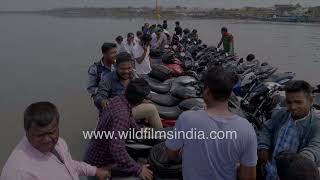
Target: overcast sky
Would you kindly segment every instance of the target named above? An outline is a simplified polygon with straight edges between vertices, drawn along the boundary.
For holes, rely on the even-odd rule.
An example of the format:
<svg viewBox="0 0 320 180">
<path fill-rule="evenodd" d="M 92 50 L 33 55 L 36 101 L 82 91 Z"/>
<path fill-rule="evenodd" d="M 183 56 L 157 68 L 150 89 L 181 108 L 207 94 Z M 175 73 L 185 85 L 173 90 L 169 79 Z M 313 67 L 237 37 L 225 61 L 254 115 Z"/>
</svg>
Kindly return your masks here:
<svg viewBox="0 0 320 180">
<path fill-rule="evenodd" d="M 133 6 L 137 7 L 146 6 L 154 6 L 156 0 L 0 0 L 0 10 L 31 10 L 48 9 L 60 7 L 81 7 L 86 6 L 95 7 L 122 7 Z M 271 6 L 275 4 L 294 3 L 300 3 L 303 5 L 313 6 L 316 5 L 320 5 L 320 0 L 159 0 L 162 6 L 176 6 L 176 5 L 192 7 L 206 7 L 215 8 L 213 7 L 222 8 L 234 8 L 246 6 Z"/>
</svg>

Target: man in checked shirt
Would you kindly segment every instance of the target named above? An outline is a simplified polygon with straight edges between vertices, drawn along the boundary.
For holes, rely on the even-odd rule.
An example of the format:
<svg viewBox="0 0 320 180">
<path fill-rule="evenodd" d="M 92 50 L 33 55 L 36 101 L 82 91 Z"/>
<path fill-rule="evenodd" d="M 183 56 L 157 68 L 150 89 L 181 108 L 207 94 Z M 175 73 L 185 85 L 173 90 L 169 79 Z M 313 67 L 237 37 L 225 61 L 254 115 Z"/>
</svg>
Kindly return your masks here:
<svg viewBox="0 0 320 180">
<path fill-rule="evenodd" d="M 141 165 L 136 162 L 131 158 L 126 150 L 125 143 L 125 139 L 121 139 L 118 132 L 129 132 L 129 128 L 140 130 L 133 117 L 132 112 L 132 108 L 142 103 L 144 99 L 150 92 L 150 88 L 147 82 L 142 79 L 138 78 L 130 81 L 126 89 L 124 96 L 120 95 L 113 98 L 109 100 L 108 105 L 102 112 L 102 114 L 96 129 L 98 131 L 114 132 L 113 138 L 91 139 L 90 143 L 85 156 L 85 162 L 98 167 L 108 167 L 112 166 L 131 175 L 137 176 L 143 179 L 148 180 L 152 180 L 153 176 L 152 171 L 148 169 L 148 165 Z"/>
</svg>

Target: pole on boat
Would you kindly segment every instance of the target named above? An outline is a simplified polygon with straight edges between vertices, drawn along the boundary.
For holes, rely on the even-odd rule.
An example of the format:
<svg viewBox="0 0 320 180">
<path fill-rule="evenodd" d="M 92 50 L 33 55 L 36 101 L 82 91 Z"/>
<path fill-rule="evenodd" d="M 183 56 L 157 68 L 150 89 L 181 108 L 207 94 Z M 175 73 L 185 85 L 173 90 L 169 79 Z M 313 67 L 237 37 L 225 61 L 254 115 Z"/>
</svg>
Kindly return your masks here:
<svg viewBox="0 0 320 180">
<path fill-rule="evenodd" d="M 156 17 L 159 23 L 159 21 L 161 16 L 160 15 L 159 3 L 158 0 L 156 0 Z"/>
</svg>

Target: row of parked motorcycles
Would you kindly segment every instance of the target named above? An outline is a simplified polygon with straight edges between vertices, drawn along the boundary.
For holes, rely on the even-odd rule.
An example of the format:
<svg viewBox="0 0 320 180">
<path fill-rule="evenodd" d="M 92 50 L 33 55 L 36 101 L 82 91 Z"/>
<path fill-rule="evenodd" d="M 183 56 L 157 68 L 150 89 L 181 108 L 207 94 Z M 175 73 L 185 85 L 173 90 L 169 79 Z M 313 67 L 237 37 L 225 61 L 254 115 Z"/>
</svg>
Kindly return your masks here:
<svg viewBox="0 0 320 180">
<path fill-rule="evenodd" d="M 171 46 L 160 58 L 162 63 L 154 65 L 152 72 L 148 76 L 143 76 L 148 82 L 152 91 L 148 98 L 157 106 L 160 116 L 164 121 L 169 120 L 176 120 L 179 115 L 184 111 L 194 109 L 201 109 L 206 106 L 202 98 L 202 92 L 204 80 L 204 76 L 209 68 L 216 66 L 221 66 L 234 74 L 235 80 L 235 84 L 232 96 L 229 101 L 230 109 L 239 115 L 247 119 L 253 124 L 255 128 L 259 129 L 264 122 L 271 117 L 272 111 L 276 108 L 285 106 L 285 99 L 283 91 L 283 87 L 297 75 L 293 72 L 277 72 L 277 68 L 265 62 L 261 62 L 258 60 L 247 61 L 240 59 L 214 47 L 207 47 L 206 45 L 194 43 L 191 47 L 189 42 L 187 45 L 181 45 L 185 49 L 181 50 Z M 319 96 L 315 89 L 315 107 L 319 109 Z"/>
<path fill-rule="evenodd" d="M 234 86 L 232 95 L 229 100 L 229 107 L 231 111 L 248 120 L 256 130 L 260 129 L 265 121 L 269 119 L 274 109 L 285 106 L 284 86 L 297 75 L 293 72 L 277 72 L 277 68 L 266 62 L 262 62 L 258 60 L 247 61 L 236 57 L 214 47 L 208 47 L 207 45 L 189 40 L 183 42 L 177 46 L 166 47 L 165 51 L 161 53 L 151 53 L 151 57 L 159 62 L 153 65 L 152 70 L 150 74 L 141 76 L 149 83 L 152 91 L 147 98 L 156 105 L 164 126 L 166 130 L 173 127 L 176 120 L 182 112 L 189 110 L 204 110 L 206 106 L 202 96 L 202 92 L 204 85 L 204 77 L 208 69 L 214 67 L 221 66 L 234 75 Z M 164 138 L 159 140 L 139 142 L 133 141 L 128 141 L 127 148 L 133 158 L 137 159 L 143 157 L 147 159 L 154 171 L 157 179 L 173 179 L 171 178 L 181 179 L 181 158 L 174 161 L 168 161 L 165 151 Z M 314 89 L 315 100 L 314 107 L 320 110 L 320 84 Z"/>
</svg>

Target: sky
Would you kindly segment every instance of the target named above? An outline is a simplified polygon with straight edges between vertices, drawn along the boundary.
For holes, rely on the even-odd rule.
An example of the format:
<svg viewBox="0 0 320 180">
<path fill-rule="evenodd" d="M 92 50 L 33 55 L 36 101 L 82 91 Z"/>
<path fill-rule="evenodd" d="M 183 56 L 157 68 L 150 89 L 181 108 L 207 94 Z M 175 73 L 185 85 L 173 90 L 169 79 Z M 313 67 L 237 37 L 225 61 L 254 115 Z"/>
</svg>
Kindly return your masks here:
<svg viewBox="0 0 320 180">
<path fill-rule="evenodd" d="M 146 6 L 150 7 L 155 5 L 155 0 L 0 0 L 0 10 L 39 10 L 56 8 L 65 7 L 129 7 L 127 6 L 138 7 Z M 275 4 L 285 4 L 290 3 L 294 4 L 299 3 L 305 6 L 313 6 L 320 5 L 320 0 L 159 0 L 160 5 L 167 7 L 182 6 L 192 7 L 211 8 L 237 8 L 247 6 L 253 6 L 258 7 L 265 6 L 272 6 Z"/>
</svg>

